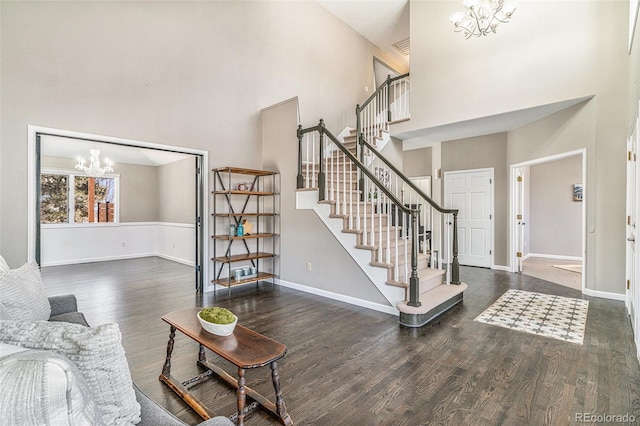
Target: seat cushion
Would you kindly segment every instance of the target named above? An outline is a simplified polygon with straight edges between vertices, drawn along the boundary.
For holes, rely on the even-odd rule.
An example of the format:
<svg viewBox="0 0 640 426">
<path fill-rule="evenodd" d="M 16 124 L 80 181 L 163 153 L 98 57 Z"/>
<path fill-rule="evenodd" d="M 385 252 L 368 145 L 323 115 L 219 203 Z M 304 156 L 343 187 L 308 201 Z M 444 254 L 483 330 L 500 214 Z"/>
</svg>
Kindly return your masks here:
<svg viewBox="0 0 640 426">
<path fill-rule="evenodd" d="M 51 351 L 25 350 L 0 357 L 0 395 L 0 425 L 103 425 L 102 418 L 87 384 L 79 370 L 64 356 Z"/>
<path fill-rule="evenodd" d="M 121 335 L 118 325 L 113 323 L 91 327 L 65 322 L 50 322 L 46 321 L 30 322 L 7 320 L 0 322 L 0 341 L 32 349 L 55 351 L 69 359 L 80 371 L 88 384 L 105 425 L 119 425 L 136 424 L 140 419 L 140 406 L 137 402 L 130 373 L 121 342 Z"/>
<path fill-rule="evenodd" d="M 36 262 L 29 262 L 19 268 L 7 271 L 0 271 L 0 305 L 2 305 L 0 312 L 0 319 L 31 321 L 45 320 L 49 319 L 51 312 L 51 308 L 46 294 L 41 276 L 40 269 Z"/>
</svg>

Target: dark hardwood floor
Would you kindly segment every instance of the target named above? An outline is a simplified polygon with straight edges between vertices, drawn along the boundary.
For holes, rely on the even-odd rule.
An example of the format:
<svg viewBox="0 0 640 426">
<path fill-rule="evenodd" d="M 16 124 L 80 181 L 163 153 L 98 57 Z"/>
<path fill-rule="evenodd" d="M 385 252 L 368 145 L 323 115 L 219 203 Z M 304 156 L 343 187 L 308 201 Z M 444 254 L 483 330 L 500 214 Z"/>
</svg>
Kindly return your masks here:
<svg viewBox="0 0 640 426">
<path fill-rule="evenodd" d="M 89 323 L 117 322 L 120 326 L 133 380 L 150 396 L 189 424 L 197 424 L 201 419 L 158 379 L 166 353 L 169 327 L 159 319 L 166 312 L 194 306 L 225 306 L 238 315 L 241 324 L 287 345 L 289 351 L 279 365 L 283 395 L 291 417 L 296 425 L 424 425 L 428 424 L 475 425 L 560 425 L 576 423 L 575 412 L 593 415 L 633 415 L 640 420 L 640 372 L 628 317 L 623 302 L 582 296 L 578 291 L 522 275 L 476 268 L 461 268 L 461 279 L 469 285 L 463 303 L 422 329 L 410 329 L 399 326 L 396 317 L 270 284 L 235 289 L 230 297 L 226 294 L 198 296 L 194 290 L 192 269 L 157 257 L 131 260 L 42 268 L 48 294 L 75 293 Z M 510 288 L 590 300 L 583 346 L 475 322 L 474 318 Z M 177 332 L 171 374 L 184 380 L 196 374 L 197 345 Z M 199 397 L 221 414 L 230 415 L 235 409 L 235 392 L 212 380 L 196 387 Z M 247 385 L 268 396 L 274 395 L 267 368 L 247 371 Z M 267 412 L 258 410 L 249 415 L 246 423 L 254 426 L 278 424 Z M 230 365 L 220 364 L 234 375 Z"/>
</svg>

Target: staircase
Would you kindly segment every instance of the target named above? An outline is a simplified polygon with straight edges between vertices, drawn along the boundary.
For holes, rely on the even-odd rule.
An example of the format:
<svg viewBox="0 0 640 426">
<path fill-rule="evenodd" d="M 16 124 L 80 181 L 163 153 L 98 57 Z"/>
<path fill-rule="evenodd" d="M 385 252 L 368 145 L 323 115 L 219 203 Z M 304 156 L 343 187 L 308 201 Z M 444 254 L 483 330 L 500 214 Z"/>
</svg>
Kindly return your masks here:
<svg viewBox="0 0 640 426">
<path fill-rule="evenodd" d="M 381 86 L 363 106 L 356 107 L 358 127 L 346 134 L 341 142 L 326 128 L 322 119 L 317 126 L 304 129 L 298 126 L 298 208 L 313 209 L 333 233 L 389 302 L 399 311 L 400 324 L 411 327 L 422 326 L 462 301 L 463 293 L 467 285 L 459 281 L 457 254 L 457 211 L 441 208 L 378 152 L 377 145 L 388 136 L 388 125 L 392 117 L 389 107 L 391 99 L 400 99 L 399 91 L 391 92 L 393 80 L 388 79 L 386 86 Z M 446 258 L 438 258 L 447 251 Z M 442 260 L 448 260 L 445 268 Z"/>
</svg>

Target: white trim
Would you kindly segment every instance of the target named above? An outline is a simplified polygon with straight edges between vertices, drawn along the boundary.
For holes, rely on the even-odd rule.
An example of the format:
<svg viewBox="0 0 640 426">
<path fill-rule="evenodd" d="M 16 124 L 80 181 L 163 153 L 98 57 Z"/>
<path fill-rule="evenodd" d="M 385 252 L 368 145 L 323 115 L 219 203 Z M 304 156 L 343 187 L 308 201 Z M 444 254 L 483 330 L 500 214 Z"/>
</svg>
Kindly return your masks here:
<svg viewBox="0 0 640 426">
<path fill-rule="evenodd" d="M 123 260 L 151 257 L 158 257 L 193 267 L 195 264 L 194 262 L 166 255 L 158 252 L 152 253 L 140 253 L 132 255 L 115 256 L 107 257 L 102 257 L 69 261 L 51 262 L 42 266 L 44 267 L 69 265 L 90 263 L 99 262 Z"/>
<path fill-rule="evenodd" d="M 492 265 L 491 268 L 492 270 L 496 270 L 508 272 L 511 272 L 510 268 L 508 266 L 500 265 Z"/>
<path fill-rule="evenodd" d="M 341 301 L 356 306 L 362 307 L 396 316 L 399 316 L 399 312 L 395 307 L 352 297 L 328 291 L 291 282 L 279 279 L 275 279 L 276 284 L 289 288 L 335 300 Z"/>
<path fill-rule="evenodd" d="M 172 261 L 178 263 L 180 263 L 188 266 L 193 267 L 195 266 L 195 262 L 164 254 L 157 252 L 153 255 L 170 261 Z"/>
<path fill-rule="evenodd" d="M 262 108 L 261 112 L 262 111 L 266 111 L 277 107 L 295 100 L 296 101 L 298 100 L 298 96 L 294 96 L 290 98 L 279 102 L 275 104 Z"/>
<path fill-rule="evenodd" d="M 582 208 L 582 244 L 581 251 L 583 258 L 568 259 L 566 256 L 561 259 L 570 260 L 581 260 L 583 263 L 582 284 L 581 282 L 582 293 L 586 295 L 587 269 L 586 265 L 587 217 L 587 203 L 589 202 L 587 194 L 588 185 L 587 172 L 587 148 L 580 149 L 566 152 L 510 165 L 510 178 L 509 183 L 510 187 L 509 212 L 509 246 L 508 261 L 512 272 L 517 272 L 517 261 L 515 256 L 517 244 L 516 239 L 515 221 L 516 213 L 516 185 L 517 175 L 516 170 L 521 167 L 530 166 L 555 161 L 574 156 L 580 155 L 582 159 L 582 181 L 584 186 Z M 533 257 L 536 254 L 530 253 L 526 256 Z"/>
<path fill-rule="evenodd" d="M 640 0 L 630 0 L 629 17 L 630 21 L 629 22 L 628 47 L 628 53 L 631 54 L 633 45 L 635 30 L 637 23 L 638 13 Z"/>
<path fill-rule="evenodd" d="M 583 257 L 575 256 L 555 255 L 551 254 L 529 253 L 526 257 L 541 258 L 556 259 L 563 260 L 578 261 L 582 261 Z"/>
<path fill-rule="evenodd" d="M 101 257 L 91 258 L 85 258 L 77 260 L 61 261 L 56 261 L 44 263 L 42 267 L 60 266 L 69 265 L 90 263 L 99 262 L 111 261 L 132 259 L 137 258 L 143 258 L 157 256 L 162 257 L 155 253 L 139 253 L 135 254 L 118 256 Z"/>
<path fill-rule="evenodd" d="M 203 235 L 201 248 L 203 259 L 202 269 L 203 285 L 203 291 L 207 291 L 207 283 L 213 279 L 213 268 L 210 268 L 209 243 L 210 204 L 208 200 L 209 190 L 209 175 L 208 151 L 203 150 L 156 143 L 73 131 L 32 125 L 28 125 L 28 153 L 27 164 L 28 180 L 27 184 L 28 208 L 27 214 L 28 226 L 27 260 L 31 261 L 35 260 L 36 216 L 35 196 L 36 192 L 35 168 L 36 162 L 36 134 L 41 133 L 52 134 L 57 136 L 87 139 L 121 145 L 133 146 L 170 151 L 199 156 L 202 158 L 202 205 L 203 209 L 202 216 L 202 231 Z"/>
<path fill-rule="evenodd" d="M 42 224 L 41 226 L 44 228 L 59 228 L 63 227 L 74 228 L 81 228 L 102 227 L 106 226 L 117 227 L 124 227 L 128 226 L 133 227 L 162 225 L 162 226 L 167 227 L 195 228 L 195 224 L 183 223 L 173 223 L 165 222 L 156 221 L 152 222 L 130 222 L 110 223 L 98 224 L 100 223 L 95 223 L 51 224 Z"/>
<path fill-rule="evenodd" d="M 616 293 L 600 291 L 587 289 L 583 289 L 583 294 L 589 296 L 607 299 L 619 301 L 625 301 L 625 294 Z"/>
</svg>

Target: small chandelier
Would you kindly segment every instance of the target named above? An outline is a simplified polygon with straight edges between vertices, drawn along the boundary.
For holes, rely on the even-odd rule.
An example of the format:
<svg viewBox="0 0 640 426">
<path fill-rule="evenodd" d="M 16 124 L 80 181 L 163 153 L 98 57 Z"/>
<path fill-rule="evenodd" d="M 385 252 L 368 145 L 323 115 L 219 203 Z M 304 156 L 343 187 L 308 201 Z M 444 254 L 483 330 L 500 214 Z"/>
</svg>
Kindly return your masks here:
<svg viewBox="0 0 640 426">
<path fill-rule="evenodd" d="M 467 12 L 456 12 L 450 16 L 450 20 L 454 26 L 454 31 L 459 32 L 464 32 L 466 40 L 473 36 L 478 37 L 492 33 L 496 33 L 496 29 L 499 24 L 509 22 L 518 5 L 514 2 L 501 0 L 463 0 L 463 4 Z"/>
<path fill-rule="evenodd" d="M 96 149 L 90 149 L 90 155 L 91 157 L 89 166 L 85 166 L 85 161 L 83 158 L 79 157 L 76 165 L 75 166 L 76 169 L 84 172 L 87 176 L 92 177 L 102 177 L 107 173 L 113 172 L 112 164 L 113 163 L 106 159 L 104 161 L 105 165 L 101 167 L 99 155 L 100 155 L 100 151 Z"/>
</svg>

